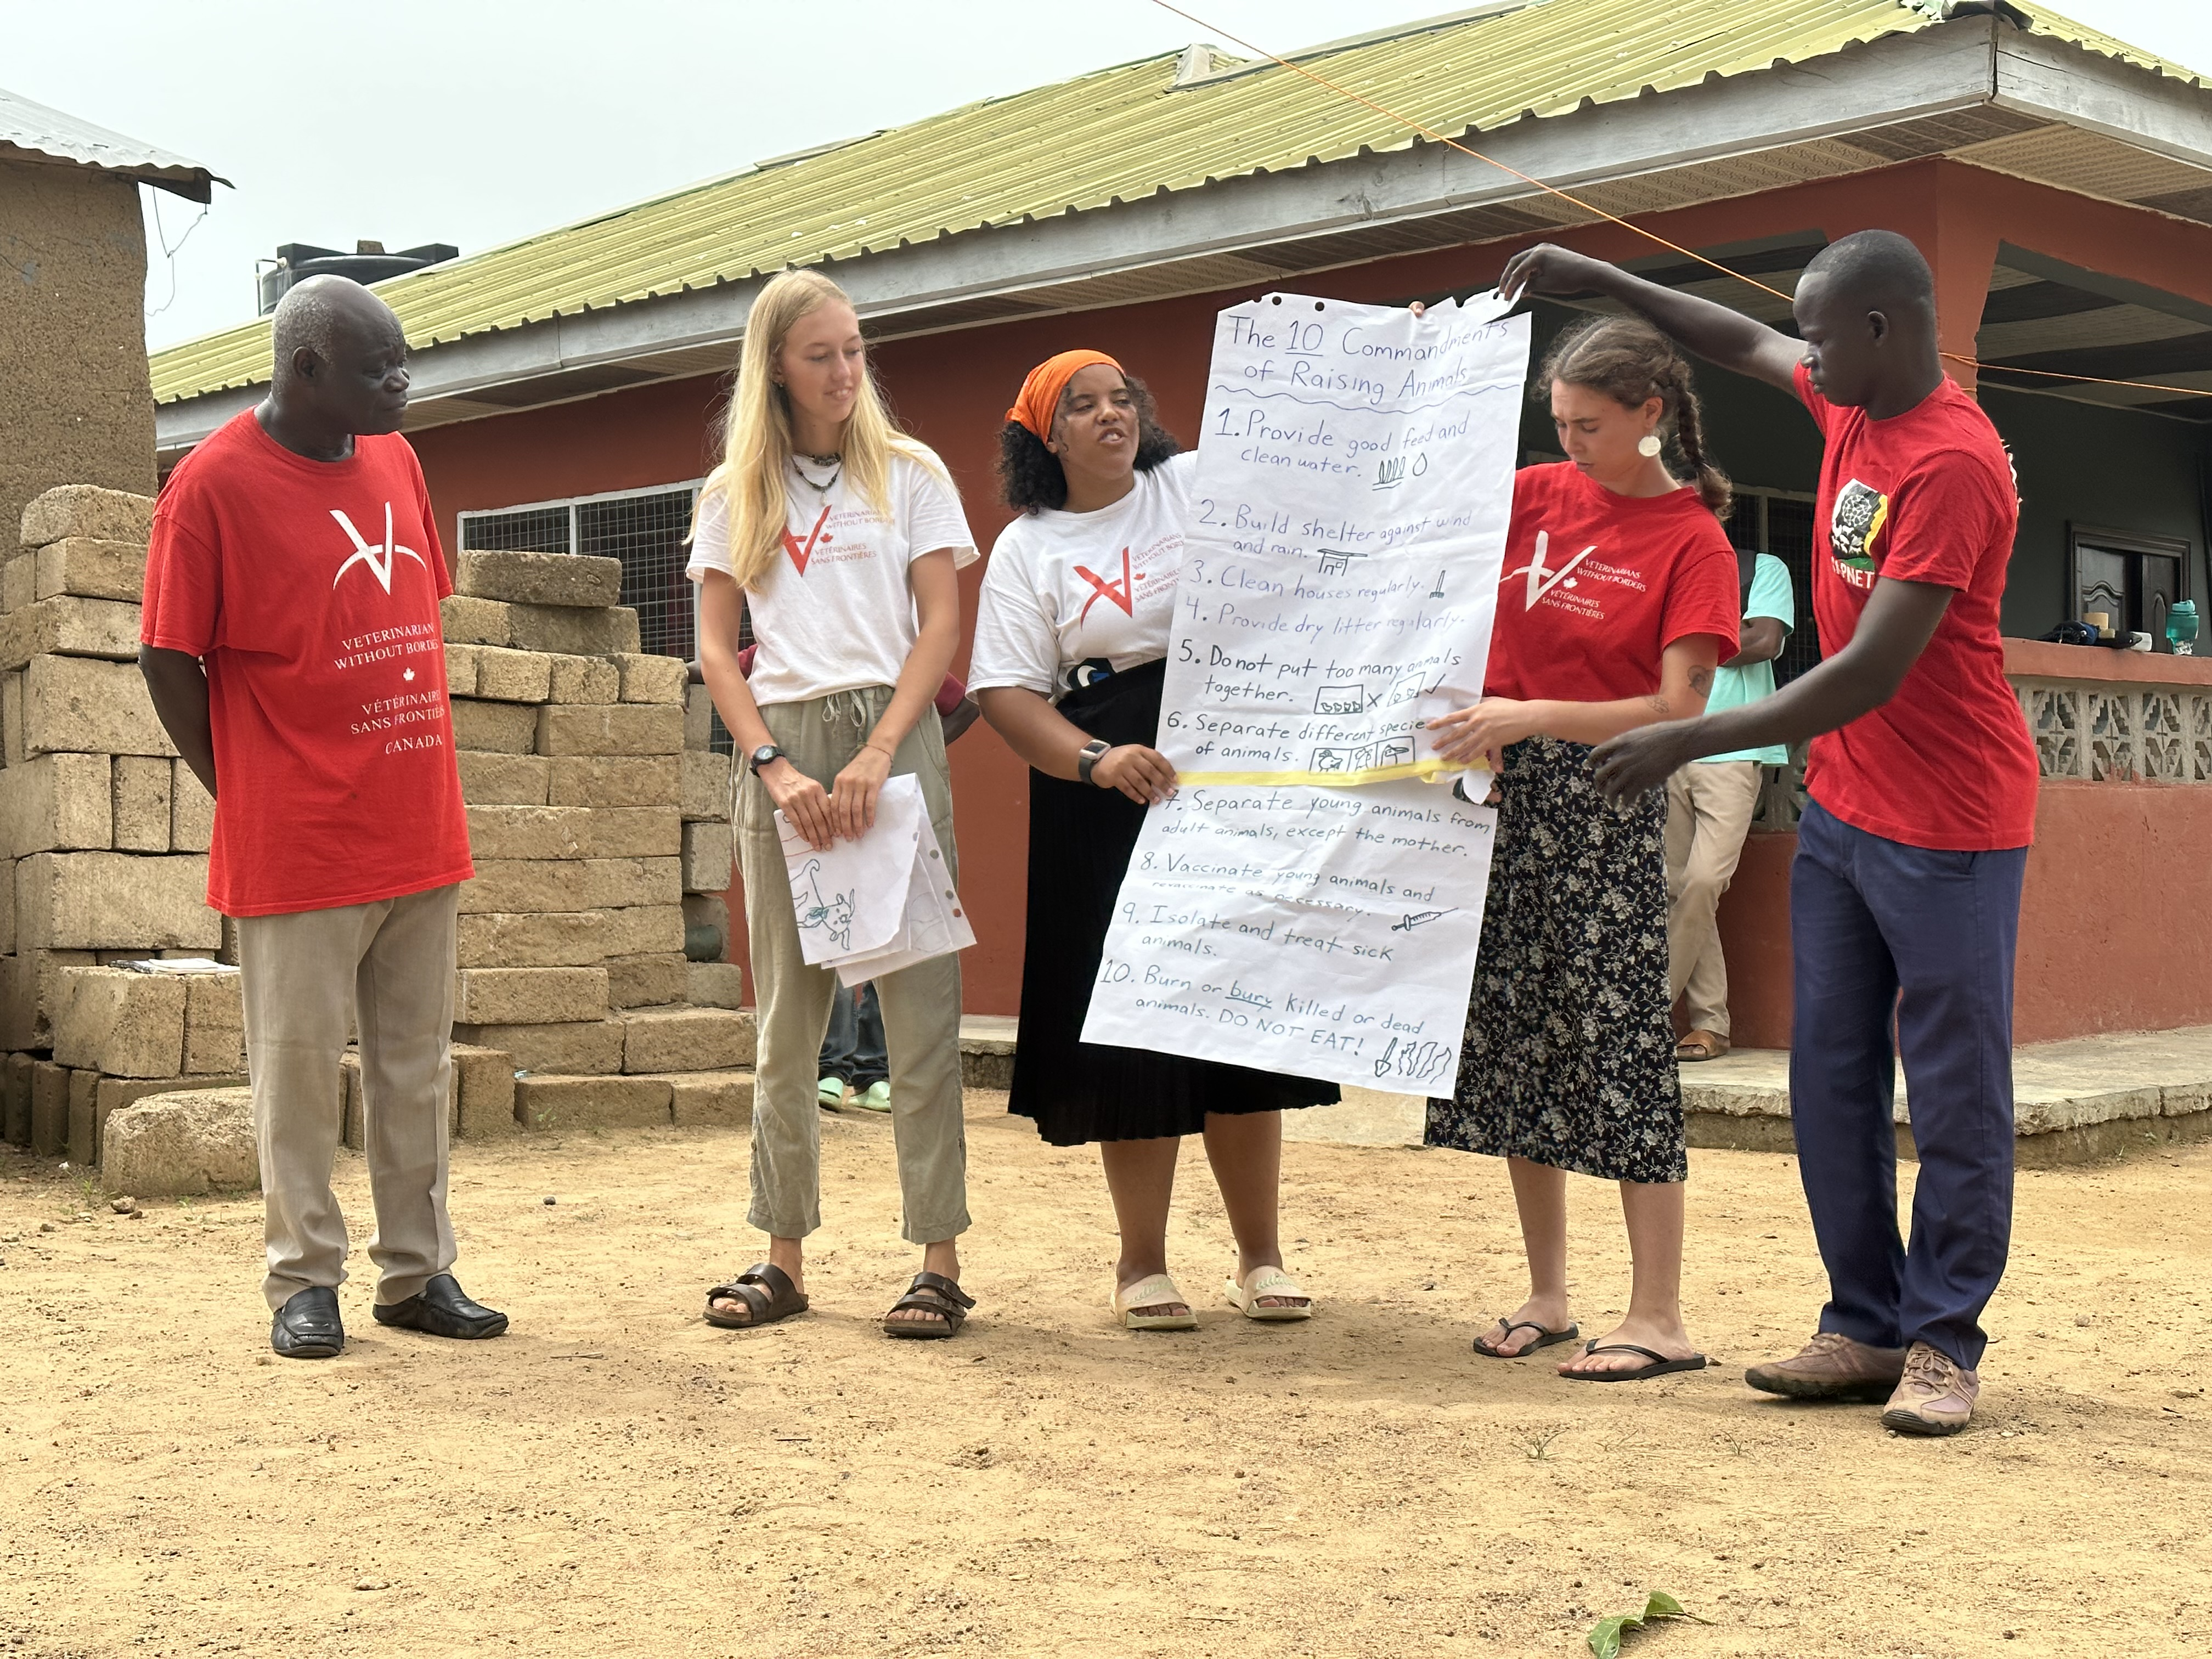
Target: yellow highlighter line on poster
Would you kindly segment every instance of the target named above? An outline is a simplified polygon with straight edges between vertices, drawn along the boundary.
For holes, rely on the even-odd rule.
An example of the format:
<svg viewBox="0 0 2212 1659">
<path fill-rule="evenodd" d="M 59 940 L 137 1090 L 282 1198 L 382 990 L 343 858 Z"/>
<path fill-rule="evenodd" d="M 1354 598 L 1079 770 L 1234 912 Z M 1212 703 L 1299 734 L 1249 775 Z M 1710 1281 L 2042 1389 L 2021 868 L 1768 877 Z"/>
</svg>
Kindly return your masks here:
<svg viewBox="0 0 2212 1659">
<path fill-rule="evenodd" d="M 1419 761 L 1353 770 L 1319 771 L 1177 771 L 1176 781 L 1179 787 L 1273 785 L 1284 787 L 1304 785 L 1339 787 L 1417 779 L 1434 784 L 1449 775 L 1480 769 L 1434 757 Z"/>
</svg>

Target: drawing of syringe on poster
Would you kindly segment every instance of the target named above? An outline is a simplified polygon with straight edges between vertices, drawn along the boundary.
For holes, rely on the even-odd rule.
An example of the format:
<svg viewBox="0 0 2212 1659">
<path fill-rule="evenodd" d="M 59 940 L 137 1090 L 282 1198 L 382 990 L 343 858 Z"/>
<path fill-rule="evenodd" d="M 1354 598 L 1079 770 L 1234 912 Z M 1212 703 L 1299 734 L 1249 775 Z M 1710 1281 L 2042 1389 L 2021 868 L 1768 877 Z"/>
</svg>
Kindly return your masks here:
<svg viewBox="0 0 2212 1659">
<path fill-rule="evenodd" d="M 1459 1060 L 1494 835 L 1495 812 L 1443 787 L 1457 767 L 1431 750 L 1423 722 L 1480 698 L 1508 521 L 1529 327 L 1492 297 L 1426 313 L 1276 295 L 1220 313 L 1158 744 L 1179 770 L 1179 793 L 1149 811 L 1120 891 L 1083 1033 L 1085 1041 L 1159 1050 L 1315 1079 L 1411 1092 L 1448 1092 Z"/>
</svg>

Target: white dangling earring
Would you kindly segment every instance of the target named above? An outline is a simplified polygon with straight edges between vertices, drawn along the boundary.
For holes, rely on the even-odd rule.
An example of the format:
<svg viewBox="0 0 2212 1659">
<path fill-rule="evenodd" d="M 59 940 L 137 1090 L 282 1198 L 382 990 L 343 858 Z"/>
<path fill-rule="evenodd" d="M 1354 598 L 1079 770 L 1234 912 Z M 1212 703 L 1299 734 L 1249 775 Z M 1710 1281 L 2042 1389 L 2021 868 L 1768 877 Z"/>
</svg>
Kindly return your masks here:
<svg viewBox="0 0 2212 1659">
<path fill-rule="evenodd" d="M 1640 439 L 1637 447 L 1639 453 L 1647 458 L 1656 458 L 1661 454 L 1663 447 L 1662 440 L 1656 432 L 1647 434 Z"/>
</svg>

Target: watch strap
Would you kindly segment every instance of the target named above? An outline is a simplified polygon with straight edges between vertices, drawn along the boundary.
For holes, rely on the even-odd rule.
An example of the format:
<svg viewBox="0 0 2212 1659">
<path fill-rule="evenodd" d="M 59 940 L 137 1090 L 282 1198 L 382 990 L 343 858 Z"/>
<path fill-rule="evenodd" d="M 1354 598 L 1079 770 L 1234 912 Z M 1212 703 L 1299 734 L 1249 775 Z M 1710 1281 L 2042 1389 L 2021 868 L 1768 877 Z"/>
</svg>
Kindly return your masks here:
<svg viewBox="0 0 2212 1659">
<path fill-rule="evenodd" d="M 1108 753 L 1111 746 L 1103 740 L 1095 738 L 1080 750 L 1077 758 L 1079 781 L 1085 786 L 1092 784 L 1092 773 L 1097 762 Z"/>
</svg>

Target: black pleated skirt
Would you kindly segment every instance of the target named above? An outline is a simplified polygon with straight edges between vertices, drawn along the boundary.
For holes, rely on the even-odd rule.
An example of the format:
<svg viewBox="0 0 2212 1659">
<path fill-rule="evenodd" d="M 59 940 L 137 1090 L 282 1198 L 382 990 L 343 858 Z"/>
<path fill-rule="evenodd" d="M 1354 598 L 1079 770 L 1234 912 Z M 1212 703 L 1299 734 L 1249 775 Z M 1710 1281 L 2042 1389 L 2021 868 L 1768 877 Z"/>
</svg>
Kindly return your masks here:
<svg viewBox="0 0 2212 1659">
<path fill-rule="evenodd" d="M 1059 1146 L 1199 1134 L 1207 1113 L 1239 1114 L 1336 1103 L 1340 1093 L 1332 1084 L 1137 1048 L 1083 1043 L 1080 1035 L 1120 887 L 1147 810 L 1115 791 L 1049 777 L 1031 770 L 1026 942 L 1018 1036 L 1009 1110 L 1034 1119 L 1044 1140 Z M 1067 695 L 1059 711 L 1085 732 L 1113 744 L 1156 742 L 1165 663 L 1142 665 Z"/>
</svg>

